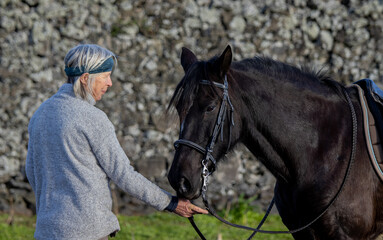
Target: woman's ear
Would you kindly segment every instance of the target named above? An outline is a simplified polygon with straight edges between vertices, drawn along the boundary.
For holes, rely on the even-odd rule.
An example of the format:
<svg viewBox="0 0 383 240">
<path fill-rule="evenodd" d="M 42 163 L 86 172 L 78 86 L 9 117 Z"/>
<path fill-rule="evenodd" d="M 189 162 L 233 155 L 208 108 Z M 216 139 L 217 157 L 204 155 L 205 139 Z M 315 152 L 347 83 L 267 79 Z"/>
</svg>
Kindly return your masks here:
<svg viewBox="0 0 383 240">
<path fill-rule="evenodd" d="M 85 87 L 87 86 L 89 75 L 89 73 L 85 73 L 81 75 L 79 80 L 80 80 L 82 85 Z"/>
</svg>

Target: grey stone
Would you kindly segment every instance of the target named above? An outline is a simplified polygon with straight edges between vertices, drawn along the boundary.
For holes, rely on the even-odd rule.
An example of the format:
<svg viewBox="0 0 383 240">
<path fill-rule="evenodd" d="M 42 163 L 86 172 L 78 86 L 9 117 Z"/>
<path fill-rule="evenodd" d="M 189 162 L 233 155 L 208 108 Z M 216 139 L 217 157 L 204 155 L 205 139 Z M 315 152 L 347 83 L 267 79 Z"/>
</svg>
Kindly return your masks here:
<svg viewBox="0 0 383 240">
<path fill-rule="evenodd" d="M 320 31 L 320 29 L 317 23 L 311 21 L 307 23 L 305 31 L 308 36 L 309 36 L 310 40 L 314 40 L 318 38 Z"/>
<path fill-rule="evenodd" d="M 191 0 L 185 0 L 187 1 L 183 1 L 183 8 L 186 12 L 188 15 L 189 16 L 198 16 L 199 11 L 200 11 L 198 6 L 195 1 Z"/>
<path fill-rule="evenodd" d="M 244 19 L 240 16 L 235 16 L 230 23 L 230 29 L 235 33 L 241 33 L 245 30 L 246 26 L 246 23 Z"/>
<path fill-rule="evenodd" d="M 16 26 L 16 22 L 11 18 L 4 15 L 3 14 L 0 18 L 0 27 L 6 31 L 6 32 L 10 32 L 14 31 Z"/>
<path fill-rule="evenodd" d="M 331 50 L 333 46 L 334 40 L 330 32 L 325 30 L 320 32 L 320 39 L 322 43 L 322 47 L 327 50 Z"/>
<path fill-rule="evenodd" d="M 200 11 L 200 16 L 199 16 L 202 22 L 206 22 L 206 23 L 214 25 L 218 23 L 220 20 L 220 12 L 213 8 L 209 9 L 210 8 L 201 8 Z"/>
<path fill-rule="evenodd" d="M 21 162 L 16 157 L 8 156 L 11 155 L 15 155 L 14 152 L 10 154 L 9 155 L 9 151 L 8 154 L 0 156 L 0 183 L 4 183 L 8 181 L 11 178 L 9 177 L 15 176 L 18 172 L 19 171 Z"/>
</svg>

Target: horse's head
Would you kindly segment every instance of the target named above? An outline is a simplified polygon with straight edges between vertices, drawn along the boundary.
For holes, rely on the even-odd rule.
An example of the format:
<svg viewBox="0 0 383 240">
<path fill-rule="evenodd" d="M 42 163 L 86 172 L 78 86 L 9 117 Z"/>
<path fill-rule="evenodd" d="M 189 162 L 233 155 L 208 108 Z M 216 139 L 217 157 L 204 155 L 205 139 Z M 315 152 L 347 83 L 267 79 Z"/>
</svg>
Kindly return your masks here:
<svg viewBox="0 0 383 240">
<path fill-rule="evenodd" d="M 178 195 L 185 198 L 192 199 L 199 197 L 202 183 L 202 162 L 203 160 L 210 174 L 214 170 L 215 166 L 214 160 L 219 161 L 231 146 L 235 140 L 231 133 L 233 122 L 232 106 L 227 89 L 225 90 L 226 77 L 232 61 L 232 53 L 229 45 L 222 54 L 207 61 L 198 61 L 195 55 L 189 50 L 183 47 L 181 57 L 181 63 L 185 72 L 185 75 L 177 87 L 169 105 L 170 108 L 173 104 L 176 107 L 180 121 L 180 128 L 179 141 L 176 142 L 176 151 L 172 165 L 168 175 L 169 181 L 172 187 L 176 190 Z M 223 121 L 220 127 L 218 118 Z"/>
</svg>

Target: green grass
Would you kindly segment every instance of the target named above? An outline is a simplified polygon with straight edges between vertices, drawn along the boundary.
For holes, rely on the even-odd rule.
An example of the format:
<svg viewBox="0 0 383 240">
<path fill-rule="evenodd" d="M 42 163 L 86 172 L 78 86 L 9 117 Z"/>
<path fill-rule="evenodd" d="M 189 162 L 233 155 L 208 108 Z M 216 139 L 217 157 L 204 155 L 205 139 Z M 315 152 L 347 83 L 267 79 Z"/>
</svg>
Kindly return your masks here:
<svg viewBox="0 0 383 240">
<path fill-rule="evenodd" d="M 187 219 L 169 213 L 159 212 L 145 216 L 118 216 L 121 228 L 121 230 L 114 239 L 119 240 L 145 240 L 149 239 L 164 240 L 180 239 L 187 240 L 196 240 L 200 239 Z M 208 240 L 214 240 L 219 239 L 226 240 L 246 239 L 251 235 L 250 231 L 238 229 L 228 226 L 211 216 L 207 215 L 196 215 L 194 218 L 197 225 Z M 12 226 L 7 224 L 8 215 L 2 214 L 0 217 L 0 240 L 24 240 L 33 239 L 35 217 L 29 217 L 15 216 Z M 263 217 L 263 213 L 258 213 L 254 207 L 250 206 L 250 200 L 245 200 L 241 196 L 238 203 L 231 208 L 229 212 L 222 212 L 219 214 L 229 221 L 238 224 L 256 227 Z M 277 215 L 270 215 L 262 228 L 264 230 L 287 230 Z M 277 240 L 286 240 L 293 239 L 291 235 L 287 234 L 263 234 L 259 233 L 252 239 Z"/>
<path fill-rule="evenodd" d="M 187 219 L 168 213 L 158 213 L 146 216 L 118 216 L 120 222 L 121 230 L 114 239 L 127 240 L 137 240 L 156 239 L 160 240 L 183 239 L 188 240 L 199 239 L 198 235 L 194 231 Z M 250 236 L 251 232 L 244 230 L 237 229 L 227 226 L 211 216 L 205 216 L 199 215 L 194 217 L 196 223 L 207 239 L 217 239 L 220 234 L 222 240 L 228 239 L 232 240 L 239 239 L 246 239 Z M 27 217 L 15 216 L 13 225 L 9 226 L 6 222 L 8 215 L 4 214 L 0 216 L 0 240 L 22 240 L 33 239 L 35 217 Z M 240 221 L 236 221 L 236 223 L 254 226 L 260 221 L 263 215 L 255 212 L 247 212 Z M 281 222 L 279 216 L 271 215 L 268 219 L 263 228 L 269 230 L 281 230 L 285 228 Z M 260 234 L 258 233 L 254 239 L 281 240 L 293 239 L 290 235 L 284 234 L 272 235 Z"/>
<path fill-rule="evenodd" d="M 116 239 L 164 239 L 191 239 L 189 240 L 199 239 L 198 235 L 197 235 L 187 219 L 170 214 L 160 213 L 144 217 L 135 217 L 119 216 L 121 226 L 121 230 L 118 234 Z M 251 232 L 234 228 L 226 225 L 220 222 L 212 216 L 204 216 L 200 215 L 195 217 L 195 221 L 198 226 L 207 239 L 218 239 L 219 234 L 223 240 L 247 239 L 251 234 Z M 278 216 L 272 215 L 265 224 L 263 229 L 274 230 L 278 230 L 285 229 Z M 243 222 L 235 222 L 241 224 L 246 224 L 250 226 L 255 226 L 260 221 L 263 216 L 262 214 L 252 212 L 248 212 L 246 215 L 247 220 Z M 273 235 L 259 234 L 259 233 L 252 239 L 277 240 L 281 240 L 294 239 L 289 235 L 285 234 L 281 235 Z"/>
<path fill-rule="evenodd" d="M 0 214 L 0 240 L 22 240 L 33 239 L 34 229 L 35 217 L 30 217 L 16 216 L 13 218 L 13 222 L 11 226 L 7 224 L 8 215 L 4 214 Z"/>
</svg>

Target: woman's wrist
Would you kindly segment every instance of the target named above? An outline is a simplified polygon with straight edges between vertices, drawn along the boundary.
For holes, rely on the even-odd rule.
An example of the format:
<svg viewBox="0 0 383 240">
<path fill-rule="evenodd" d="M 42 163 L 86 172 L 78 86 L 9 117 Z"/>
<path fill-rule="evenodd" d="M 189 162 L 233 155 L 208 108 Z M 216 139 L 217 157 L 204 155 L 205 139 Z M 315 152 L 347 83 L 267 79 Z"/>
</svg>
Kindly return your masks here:
<svg viewBox="0 0 383 240">
<path fill-rule="evenodd" d="M 172 196 L 172 198 L 169 204 L 169 205 L 164 209 L 170 212 L 172 212 L 177 208 L 178 204 L 178 197 L 174 196 Z"/>
</svg>

